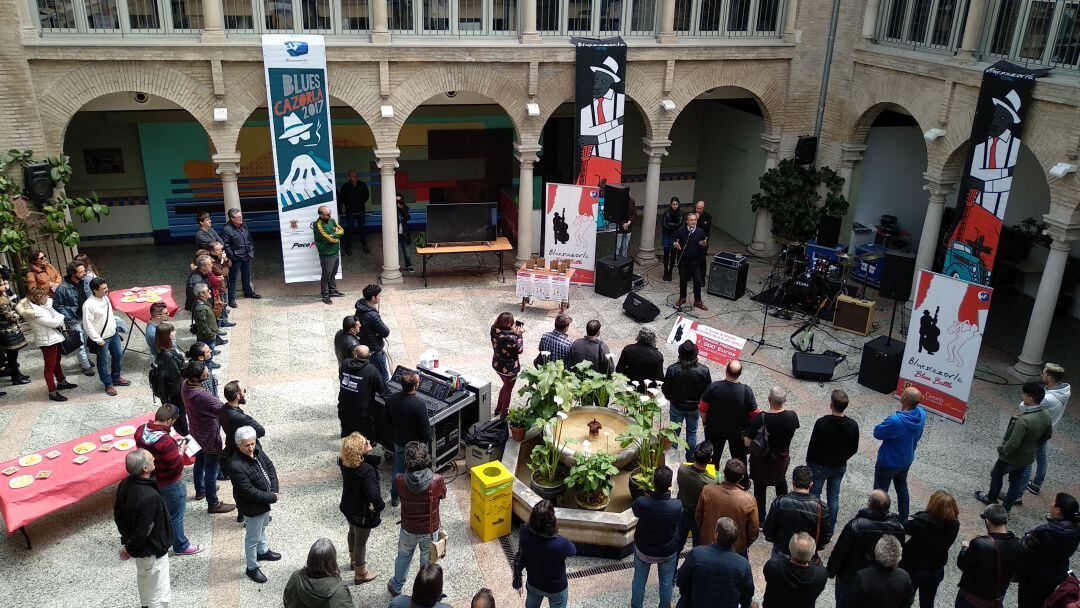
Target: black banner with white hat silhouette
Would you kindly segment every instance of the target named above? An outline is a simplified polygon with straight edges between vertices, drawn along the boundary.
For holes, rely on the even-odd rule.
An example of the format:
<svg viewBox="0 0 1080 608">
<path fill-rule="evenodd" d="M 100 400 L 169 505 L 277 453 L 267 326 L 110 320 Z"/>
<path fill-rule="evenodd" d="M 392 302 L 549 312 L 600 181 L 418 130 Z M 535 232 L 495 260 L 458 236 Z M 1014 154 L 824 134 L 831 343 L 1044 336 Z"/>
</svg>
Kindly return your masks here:
<svg viewBox="0 0 1080 608">
<path fill-rule="evenodd" d="M 604 39 L 573 38 L 576 49 L 576 103 L 577 115 L 576 130 L 578 153 L 575 158 L 576 185 L 602 186 L 606 183 L 617 184 L 622 182 L 623 129 L 626 106 L 625 87 L 626 43 L 619 37 Z"/>
</svg>

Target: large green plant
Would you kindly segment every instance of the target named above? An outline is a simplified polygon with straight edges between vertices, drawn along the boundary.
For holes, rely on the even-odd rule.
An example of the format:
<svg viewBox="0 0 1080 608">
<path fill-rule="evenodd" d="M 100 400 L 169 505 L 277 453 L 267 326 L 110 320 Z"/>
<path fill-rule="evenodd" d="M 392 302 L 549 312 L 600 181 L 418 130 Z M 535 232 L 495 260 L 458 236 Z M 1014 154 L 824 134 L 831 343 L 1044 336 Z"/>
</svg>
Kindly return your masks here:
<svg viewBox="0 0 1080 608">
<path fill-rule="evenodd" d="M 559 361 L 549 362 L 539 367 L 528 369 L 523 368 L 519 376 L 522 387 L 518 390 L 519 394 L 526 397 L 526 406 L 534 423 L 549 420 L 565 407 L 569 408 L 574 401 L 579 382 L 577 376 L 566 368 L 560 359 Z"/>
<path fill-rule="evenodd" d="M 30 228 L 24 217 L 15 214 L 15 200 L 22 195 L 22 185 L 13 177 L 17 172 L 13 169 L 36 163 L 32 150 L 11 150 L 0 157 L 0 253 L 18 254 L 31 248 L 35 244 L 29 233 Z M 77 246 L 80 240 L 80 236 L 68 217 L 78 217 L 85 222 L 98 221 L 110 212 L 108 207 L 98 203 L 96 195 L 86 198 L 70 198 L 60 190 L 44 201 L 40 208 L 44 215 L 43 231 L 51 235 L 61 244 L 67 247 Z M 72 174 L 68 156 L 51 156 L 44 159 L 50 166 L 51 177 L 57 185 L 68 184 Z"/>
<path fill-rule="evenodd" d="M 826 216 L 843 217 L 848 208 L 848 202 L 841 192 L 845 179 L 829 167 L 806 167 L 798 165 L 793 159 L 784 159 L 775 167 L 764 173 L 759 180 L 761 192 L 754 194 L 751 199 L 751 207 L 755 212 L 763 208 L 768 210 L 773 218 L 773 234 L 795 240 L 805 240 L 814 236 L 821 217 Z"/>
<path fill-rule="evenodd" d="M 634 443 L 638 445 L 638 468 L 633 474 L 633 481 L 641 488 L 648 490 L 653 489 L 653 477 L 662 462 L 664 441 L 684 449 L 689 444 L 677 434 L 683 426 L 679 423 L 671 423 L 667 426 L 662 425 L 660 399 L 651 392 L 646 395 L 637 394 L 621 395 L 618 401 L 627 415 L 633 421 L 617 439 L 623 449 Z"/>
<path fill-rule="evenodd" d="M 575 366 L 574 370 L 580 380 L 580 384 L 576 393 L 577 398 L 582 406 L 606 407 L 610 404 L 615 394 L 626 389 L 628 378 L 620 373 L 603 374 L 595 370 L 590 361 L 583 361 Z"/>
<path fill-rule="evenodd" d="M 583 446 L 583 450 L 578 452 L 575 457 L 575 463 L 570 469 L 566 482 L 568 486 L 576 488 L 580 502 L 590 505 L 597 505 L 602 503 L 605 497 L 610 496 L 614 483 L 614 478 L 618 473 L 618 469 L 615 465 L 616 456 L 602 451 L 597 451 L 590 453 L 587 446 Z"/>
<path fill-rule="evenodd" d="M 568 416 L 564 409 L 542 424 L 545 430 L 543 441 L 531 450 L 528 466 L 537 482 L 547 486 L 555 485 L 556 476 L 561 457 L 562 450 L 566 444 L 563 438 L 563 425 Z"/>
</svg>

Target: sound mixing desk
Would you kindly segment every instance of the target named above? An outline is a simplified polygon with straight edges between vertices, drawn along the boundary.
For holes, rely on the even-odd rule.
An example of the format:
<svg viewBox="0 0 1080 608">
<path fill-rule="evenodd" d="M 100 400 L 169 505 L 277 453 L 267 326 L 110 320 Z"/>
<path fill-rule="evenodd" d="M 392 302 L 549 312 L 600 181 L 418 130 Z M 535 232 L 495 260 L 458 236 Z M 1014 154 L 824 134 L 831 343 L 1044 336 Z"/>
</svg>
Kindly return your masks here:
<svg viewBox="0 0 1080 608">
<path fill-rule="evenodd" d="M 436 471 L 442 470 L 457 458 L 462 437 L 469 426 L 479 421 L 486 421 L 490 418 L 491 396 L 490 383 L 461 375 L 451 370 L 437 370 L 420 367 L 416 371 L 421 379 L 417 395 L 426 405 L 433 432 L 433 441 L 429 448 Z M 401 378 L 409 369 L 398 365 L 387 385 L 386 395 L 375 397 L 376 441 L 385 446 L 393 446 L 392 433 L 385 408 L 386 398 L 402 391 Z"/>
</svg>

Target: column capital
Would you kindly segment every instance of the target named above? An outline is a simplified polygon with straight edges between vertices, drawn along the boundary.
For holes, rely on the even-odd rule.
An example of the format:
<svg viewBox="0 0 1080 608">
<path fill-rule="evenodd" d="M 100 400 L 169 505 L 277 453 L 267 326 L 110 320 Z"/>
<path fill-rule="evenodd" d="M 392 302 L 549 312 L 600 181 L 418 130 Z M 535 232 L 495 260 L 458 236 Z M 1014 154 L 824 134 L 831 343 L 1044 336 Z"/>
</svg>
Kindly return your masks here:
<svg viewBox="0 0 1080 608">
<path fill-rule="evenodd" d="M 234 180 L 239 171 L 239 165 L 241 158 L 240 152 L 233 152 L 231 153 L 222 153 L 213 155 L 212 160 L 217 166 L 215 172 L 225 178 L 231 176 Z"/>
<path fill-rule="evenodd" d="M 850 143 L 846 142 L 841 144 L 841 156 L 840 163 L 842 167 L 853 167 L 854 164 L 862 159 L 867 148 L 865 144 Z"/>
<path fill-rule="evenodd" d="M 1076 224 L 1068 224 L 1057 218 L 1049 214 L 1045 214 L 1042 219 L 1047 225 L 1046 234 L 1050 236 L 1052 240 L 1050 248 L 1068 251 L 1071 249 L 1071 244 L 1075 241 L 1080 240 L 1080 225 Z"/>
<path fill-rule="evenodd" d="M 400 155 L 400 150 L 396 148 L 389 149 L 377 149 L 373 151 L 377 159 L 377 165 L 383 172 L 392 171 L 399 166 L 397 160 Z"/>
<path fill-rule="evenodd" d="M 761 146 L 766 152 L 768 156 L 775 159 L 779 159 L 781 151 L 782 138 L 779 134 L 767 133 L 763 133 L 761 136 Z"/>
<path fill-rule="evenodd" d="M 535 163 L 538 159 L 538 153 L 542 151 L 542 146 L 534 142 L 519 142 L 514 144 L 514 157 L 521 163 Z"/>
<path fill-rule="evenodd" d="M 645 147 L 643 151 L 650 159 L 650 160 L 654 158 L 659 159 L 668 154 L 668 149 L 672 142 L 668 139 L 658 139 L 646 137 L 642 139 L 642 141 Z"/>
<path fill-rule="evenodd" d="M 943 203 L 945 198 L 955 190 L 956 182 L 950 179 L 943 178 L 938 172 L 932 172 L 929 170 L 922 175 L 925 181 L 923 189 L 927 191 L 930 195 L 932 202 L 937 202 Z M 935 201 L 935 197 L 940 200 Z"/>
</svg>

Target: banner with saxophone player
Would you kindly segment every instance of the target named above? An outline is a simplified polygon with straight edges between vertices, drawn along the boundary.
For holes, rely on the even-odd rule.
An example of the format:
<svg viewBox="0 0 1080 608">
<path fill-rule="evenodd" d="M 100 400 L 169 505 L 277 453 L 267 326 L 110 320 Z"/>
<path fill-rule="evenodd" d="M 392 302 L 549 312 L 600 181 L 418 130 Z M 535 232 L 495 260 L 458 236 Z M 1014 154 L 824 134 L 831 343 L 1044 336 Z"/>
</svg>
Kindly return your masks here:
<svg viewBox="0 0 1080 608">
<path fill-rule="evenodd" d="M 315 247 L 313 226 L 318 217 L 318 207 L 327 206 L 335 220 L 337 215 L 336 193 L 324 40 L 322 36 L 288 35 L 264 35 L 262 39 L 272 147 L 273 152 L 285 283 L 319 280 L 321 273 L 318 253 Z M 342 278 L 339 265 L 337 278 Z"/>
<path fill-rule="evenodd" d="M 620 37 L 605 39 L 573 38 L 576 49 L 576 94 L 578 154 L 575 158 L 575 184 L 580 185 L 602 187 L 606 184 L 622 184 L 622 165 L 623 135 L 626 106 L 625 86 L 626 44 Z"/>
</svg>

